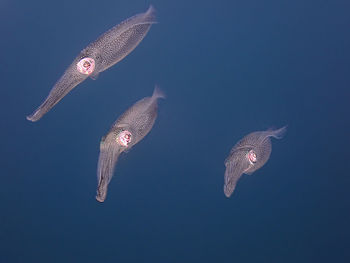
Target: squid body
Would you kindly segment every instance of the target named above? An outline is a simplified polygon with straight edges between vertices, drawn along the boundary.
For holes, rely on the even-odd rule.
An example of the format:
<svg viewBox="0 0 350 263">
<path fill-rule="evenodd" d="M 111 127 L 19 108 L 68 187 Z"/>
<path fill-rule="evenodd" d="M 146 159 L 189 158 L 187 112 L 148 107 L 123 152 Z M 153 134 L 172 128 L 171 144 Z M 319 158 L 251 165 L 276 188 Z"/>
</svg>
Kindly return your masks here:
<svg viewBox="0 0 350 263">
<path fill-rule="evenodd" d="M 268 160 L 270 156 L 271 152 L 271 142 L 270 138 L 273 137 L 278 139 L 282 138 L 286 131 L 286 127 L 282 127 L 282 128 L 275 130 L 260 131 L 251 133 L 246 136 L 242 139 L 232 148 L 229 156 L 225 161 L 226 171 L 225 169 L 224 184 L 224 192 L 227 197 L 230 197 L 236 187 L 236 185 L 242 174 L 251 174 L 263 166 Z"/>
<path fill-rule="evenodd" d="M 157 117 L 157 99 L 165 97 L 159 88 L 155 87 L 152 97 L 146 97 L 138 101 L 120 116 L 112 126 L 108 133 L 102 139 L 100 145 L 100 154 L 99 156 L 97 173 L 98 183 L 96 199 L 100 202 L 102 202 L 106 199 L 108 185 L 113 175 L 115 166 L 119 156 L 123 152 L 127 151 L 145 137 L 150 131 L 154 124 Z"/>
<path fill-rule="evenodd" d="M 93 42 L 83 49 L 64 73 L 63 75 L 56 83 L 45 100 L 31 115 L 27 116 L 27 119 L 34 122 L 38 120 L 51 109 L 68 93 L 75 87 L 89 77 L 96 79 L 99 73 L 107 69 L 120 61 L 132 51 L 133 51 L 146 35 L 152 24 L 156 23 L 155 10 L 151 5 L 146 12 L 138 14 L 130 18 L 125 20 L 100 36 L 97 40 Z"/>
</svg>

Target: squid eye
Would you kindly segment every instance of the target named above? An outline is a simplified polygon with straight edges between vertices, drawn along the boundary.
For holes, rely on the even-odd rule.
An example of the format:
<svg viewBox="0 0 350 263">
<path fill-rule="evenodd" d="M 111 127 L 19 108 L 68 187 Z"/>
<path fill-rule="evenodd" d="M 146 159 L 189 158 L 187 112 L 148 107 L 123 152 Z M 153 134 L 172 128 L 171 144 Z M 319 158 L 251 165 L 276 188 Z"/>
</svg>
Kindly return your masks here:
<svg viewBox="0 0 350 263">
<path fill-rule="evenodd" d="M 95 60 L 91 58 L 87 57 L 82 59 L 77 63 L 77 69 L 80 73 L 88 75 L 92 73 L 94 71 L 95 67 Z"/>
<path fill-rule="evenodd" d="M 90 62 L 86 61 L 85 61 L 83 65 L 83 67 L 87 69 L 91 66 Z"/>
<path fill-rule="evenodd" d="M 132 134 L 129 131 L 125 130 L 123 131 L 118 134 L 116 138 L 116 142 L 122 146 L 127 147 L 128 145 L 131 141 Z"/>
<path fill-rule="evenodd" d="M 252 165 L 255 163 L 256 163 L 257 159 L 257 156 L 254 150 L 250 150 L 247 154 L 247 158 Z"/>
</svg>

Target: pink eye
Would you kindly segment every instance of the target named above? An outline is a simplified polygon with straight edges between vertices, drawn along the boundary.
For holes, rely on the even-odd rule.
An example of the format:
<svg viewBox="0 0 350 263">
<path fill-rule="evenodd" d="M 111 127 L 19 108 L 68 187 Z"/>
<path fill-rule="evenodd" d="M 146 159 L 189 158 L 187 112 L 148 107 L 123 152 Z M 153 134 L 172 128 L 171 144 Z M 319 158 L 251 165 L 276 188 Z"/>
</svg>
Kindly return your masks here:
<svg viewBox="0 0 350 263">
<path fill-rule="evenodd" d="M 126 131 L 123 131 L 118 134 L 116 139 L 117 143 L 125 147 L 129 146 L 128 145 L 131 141 L 132 134 L 128 131 L 124 130 Z"/>
<path fill-rule="evenodd" d="M 80 73 L 88 75 L 92 73 L 94 71 L 95 67 L 95 60 L 91 58 L 87 57 L 82 59 L 77 63 L 77 69 Z"/>
<path fill-rule="evenodd" d="M 257 157 L 256 153 L 252 150 L 251 150 L 247 153 L 247 157 L 250 163 L 252 164 L 256 163 L 257 159 Z"/>
</svg>

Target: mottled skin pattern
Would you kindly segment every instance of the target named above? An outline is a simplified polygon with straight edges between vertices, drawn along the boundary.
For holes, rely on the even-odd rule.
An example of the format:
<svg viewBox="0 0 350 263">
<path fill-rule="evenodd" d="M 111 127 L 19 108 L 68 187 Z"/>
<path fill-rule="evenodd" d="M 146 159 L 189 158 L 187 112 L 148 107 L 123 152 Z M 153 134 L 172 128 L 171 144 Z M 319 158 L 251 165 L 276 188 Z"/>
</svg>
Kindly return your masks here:
<svg viewBox="0 0 350 263">
<path fill-rule="evenodd" d="M 226 170 L 225 175 L 224 192 L 227 197 L 230 197 L 234 190 L 238 181 L 243 174 L 251 174 L 263 166 L 268 160 L 270 156 L 272 148 L 271 147 L 271 141 L 270 136 L 278 139 L 282 138 L 286 131 L 286 127 L 284 127 L 279 129 L 275 130 L 260 131 L 251 133 L 246 136 L 237 143 L 232 149 L 229 156 L 225 161 Z M 256 163 L 249 162 L 248 153 L 253 150 L 256 155 Z"/>
<path fill-rule="evenodd" d="M 107 193 L 108 185 L 113 175 L 115 166 L 119 156 L 123 152 L 127 151 L 145 137 L 151 130 L 157 117 L 157 100 L 164 97 L 163 93 L 157 88 L 155 88 L 152 97 L 147 97 L 140 100 L 122 114 L 112 126 L 107 135 L 102 138 L 100 145 L 100 154 L 98 164 L 98 169 L 97 173 L 98 181 L 97 194 L 96 198 L 99 202 L 103 202 L 105 200 Z M 126 146 L 121 145 L 116 138 L 124 131 L 127 131 L 131 133 L 131 142 Z"/>
<path fill-rule="evenodd" d="M 37 121 L 52 108 L 68 93 L 75 87 L 89 77 L 96 79 L 99 73 L 109 68 L 121 60 L 131 52 L 142 40 L 146 35 L 152 24 L 156 23 L 155 10 L 151 5 L 146 12 L 134 16 L 122 22 L 102 35 L 95 41 L 87 46 L 75 59 L 54 86 L 45 100 L 27 119 L 31 121 Z M 89 75 L 80 73 L 77 69 L 77 63 L 82 59 L 88 57 L 95 60 L 95 70 Z"/>
</svg>

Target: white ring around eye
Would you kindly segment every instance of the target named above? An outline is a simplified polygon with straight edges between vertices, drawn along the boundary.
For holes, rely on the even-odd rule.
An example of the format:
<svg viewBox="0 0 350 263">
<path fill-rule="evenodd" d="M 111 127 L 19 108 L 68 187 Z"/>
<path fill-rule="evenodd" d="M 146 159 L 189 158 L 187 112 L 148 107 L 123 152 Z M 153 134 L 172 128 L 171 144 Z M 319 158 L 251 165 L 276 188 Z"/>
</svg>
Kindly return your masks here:
<svg viewBox="0 0 350 263">
<path fill-rule="evenodd" d="M 129 131 L 125 130 L 121 132 L 117 135 L 116 140 L 117 143 L 122 146 L 127 147 L 130 142 L 131 142 L 132 136 L 132 135 Z"/>
<path fill-rule="evenodd" d="M 88 75 L 92 73 L 95 69 L 95 60 L 92 58 L 87 57 L 82 59 L 77 63 L 77 69 L 80 73 Z"/>
<path fill-rule="evenodd" d="M 257 159 L 257 156 L 254 150 L 250 150 L 247 154 L 247 156 L 246 154 L 248 160 L 252 165 L 256 163 Z"/>
</svg>

